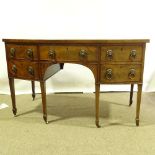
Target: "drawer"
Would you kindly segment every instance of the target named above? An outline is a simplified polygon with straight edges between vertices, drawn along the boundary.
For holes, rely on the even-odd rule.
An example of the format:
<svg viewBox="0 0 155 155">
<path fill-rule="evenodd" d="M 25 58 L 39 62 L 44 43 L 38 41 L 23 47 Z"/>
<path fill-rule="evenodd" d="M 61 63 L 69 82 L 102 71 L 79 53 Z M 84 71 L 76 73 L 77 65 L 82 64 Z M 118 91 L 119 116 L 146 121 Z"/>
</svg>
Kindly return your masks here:
<svg viewBox="0 0 155 155">
<path fill-rule="evenodd" d="M 18 78 L 29 79 L 33 79 L 37 80 L 39 78 L 38 71 L 38 63 L 33 62 L 29 62 L 21 61 L 12 60 L 8 62 L 8 68 L 9 76 Z"/>
<path fill-rule="evenodd" d="M 18 45 L 12 44 L 8 44 L 6 45 L 7 57 L 9 59 L 22 59 L 33 60 L 37 60 L 38 58 L 37 50 L 37 46 L 29 45 Z"/>
<path fill-rule="evenodd" d="M 69 60 L 78 61 L 96 61 L 98 60 L 98 56 L 97 47 L 91 46 L 71 46 L 68 48 L 69 54 Z"/>
<path fill-rule="evenodd" d="M 64 61 L 68 60 L 68 48 L 65 46 L 39 46 L 40 60 L 45 60 L 60 61 Z"/>
<path fill-rule="evenodd" d="M 100 78 L 102 83 L 118 83 L 139 82 L 142 80 L 141 77 L 142 73 L 141 75 L 142 65 L 120 65 L 114 64 L 116 65 L 101 65 L 101 76 Z"/>
<path fill-rule="evenodd" d="M 101 48 L 101 61 L 142 61 L 143 53 L 143 51 L 141 46 L 105 46 Z"/>
<path fill-rule="evenodd" d="M 91 61 L 96 61 L 98 57 L 97 56 L 97 48 L 95 47 L 78 46 L 77 46 L 41 46 L 39 47 L 40 55 L 40 60 L 44 60 L 61 61 L 78 61 L 82 60 Z"/>
</svg>

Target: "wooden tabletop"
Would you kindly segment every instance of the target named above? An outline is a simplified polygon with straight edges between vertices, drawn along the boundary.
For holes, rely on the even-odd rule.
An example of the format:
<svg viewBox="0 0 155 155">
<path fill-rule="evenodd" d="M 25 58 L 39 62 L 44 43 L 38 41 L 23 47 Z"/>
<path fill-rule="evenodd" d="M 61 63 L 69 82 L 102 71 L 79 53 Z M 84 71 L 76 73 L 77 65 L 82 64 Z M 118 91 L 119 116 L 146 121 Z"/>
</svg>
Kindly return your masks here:
<svg viewBox="0 0 155 155">
<path fill-rule="evenodd" d="M 37 44 L 38 43 L 43 44 L 58 43 L 58 44 L 60 43 L 64 44 L 62 43 L 78 43 L 80 44 L 89 43 L 87 44 L 92 43 L 97 44 L 112 43 L 147 43 L 151 40 L 147 39 L 119 39 L 111 40 L 111 39 L 97 40 L 99 39 L 95 40 L 93 39 L 92 41 L 91 39 L 85 40 L 86 39 L 80 40 L 75 40 L 77 39 L 69 40 L 63 40 L 65 39 L 61 40 L 43 40 L 27 39 L 2 39 L 3 42 L 10 43 L 33 43 Z"/>
</svg>

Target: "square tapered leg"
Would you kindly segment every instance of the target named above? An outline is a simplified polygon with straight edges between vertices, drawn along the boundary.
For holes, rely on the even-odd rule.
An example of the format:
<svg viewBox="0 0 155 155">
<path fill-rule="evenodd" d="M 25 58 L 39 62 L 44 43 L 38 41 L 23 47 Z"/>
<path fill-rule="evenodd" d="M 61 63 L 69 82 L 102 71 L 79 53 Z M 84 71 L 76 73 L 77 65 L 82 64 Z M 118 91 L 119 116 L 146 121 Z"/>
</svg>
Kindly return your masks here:
<svg viewBox="0 0 155 155">
<path fill-rule="evenodd" d="M 100 84 L 95 84 L 95 98 L 96 112 L 96 121 L 95 122 L 97 127 L 100 128 L 99 121 L 99 100 L 100 88 Z"/>
<path fill-rule="evenodd" d="M 12 110 L 15 117 L 17 113 L 16 103 L 15 94 L 14 82 L 14 78 L 9 78 L 9 83 L 11 95 L 12 103 Z"/>
<path fill-rule="evenodd" d="M 138 84 L 138 89 L 137 96 L 137 100 L 136 113 L 136 125 L 139 126 L 139 120 L 140 108 L 141 100 L 142 88 L 142 84 Z"/>
<path fill-rule="evenodd" d="M 48 124 L 47 117 L 47 113 L 46 100 L 46 82 L 45 81 L 41 81 L 40 83 L 41 91 L 42 100 L 43 114 L 43 118 L 46 124 Z"/>
</svg>

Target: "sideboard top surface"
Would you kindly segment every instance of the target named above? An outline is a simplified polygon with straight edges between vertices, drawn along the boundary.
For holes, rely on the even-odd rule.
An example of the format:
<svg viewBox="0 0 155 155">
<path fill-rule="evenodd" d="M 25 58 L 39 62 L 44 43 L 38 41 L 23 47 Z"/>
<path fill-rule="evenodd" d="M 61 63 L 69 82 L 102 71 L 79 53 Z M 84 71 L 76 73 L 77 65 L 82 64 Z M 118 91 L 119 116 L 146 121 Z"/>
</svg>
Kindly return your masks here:
<svg viewBox="0 0 155 155">
<path fill-rule="evenodd" d="M 101 40 L 75 40 L 77 39 L 69 40 L 65 39 L 67 40 L 42 40 L 26 39 L 4 39 L 1 41 L 8 43 L 30 43 L 39 44 L 37 43 L 42 44 L 53 44 L 51 43 L 56 44 L 54 43 L 59 44 L 110 44 L 108 43 L 112 44 L 119 43 L 117 44 L 122 43 L 132 43 L 130 44 L 137 43 L 147 43 L 151 40 L 147 39 L 119 39 L 111 40 L 109 39 L 105 40 L 107 39 Z"/>
</svg>

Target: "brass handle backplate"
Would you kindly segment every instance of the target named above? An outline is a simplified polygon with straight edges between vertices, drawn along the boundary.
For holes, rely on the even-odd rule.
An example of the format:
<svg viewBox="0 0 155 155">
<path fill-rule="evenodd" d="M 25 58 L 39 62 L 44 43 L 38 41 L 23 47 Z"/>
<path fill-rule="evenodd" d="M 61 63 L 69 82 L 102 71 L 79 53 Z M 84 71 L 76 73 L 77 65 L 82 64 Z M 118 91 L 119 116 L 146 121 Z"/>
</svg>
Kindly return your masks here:
<svg viewBox="0 0 155 155">
<path fill-rule="evenodd" d="M 106 79 L 110 80 L 111 78 L 112 80 L 112 69 L 107 69 L 105 75 Z"/>
<path fill-rule="evenodd" d="M 15 48 L 10 48 L 10 57 L 13 58 L 15 57 Z"/>
<path fill-rule="evenodd" d="M 16 65 L 14 65 L 12 66 L 12 70 L 16 75 L 17 71 Z"/>
<path fill-rule="evenodd" d="M 31 49 L 27 49 L 27 56 L 29 59 L 33 59 L 33 50 Z"/>
<path fill-rule="evenodd" d="M 55 59 L 55 57 L 56 55 L 54 50 L 49 50 L 49 51 L 48 55 L 50 59 Z"/>
<path fill-rule="evenodd" d="M 34 71 L 33 67 L 29 66 L 28 69 L 28 73 L 33 76 L 34 76 Z"/>
<path fill-rule="evenodd" d="M 106 55 L 109 60 L 112 60 L 113 56 L 113 54 L 112 50 L 108 50 L 107 53 L 107 55 Z"/>
<path fill-rule="evenodd" d="M 136 55 L 136 50 L 132 50 L 130 53 L 130 57 L 131 59 L 135 59 Z"/>
<path fill-rule="evenodd" d="M 84 58 L 88 55 L 87 54 L 86 50 L 82 49 L 81 50 L 79 53 L 80 57 Z"/>
<path fill-rule="evenodd" d="M 129 79 L 134 79 L 136 75 L 136 70 L 134 69 L 130 69 L 129 74 L 128 75 Z"/>
</svg>

